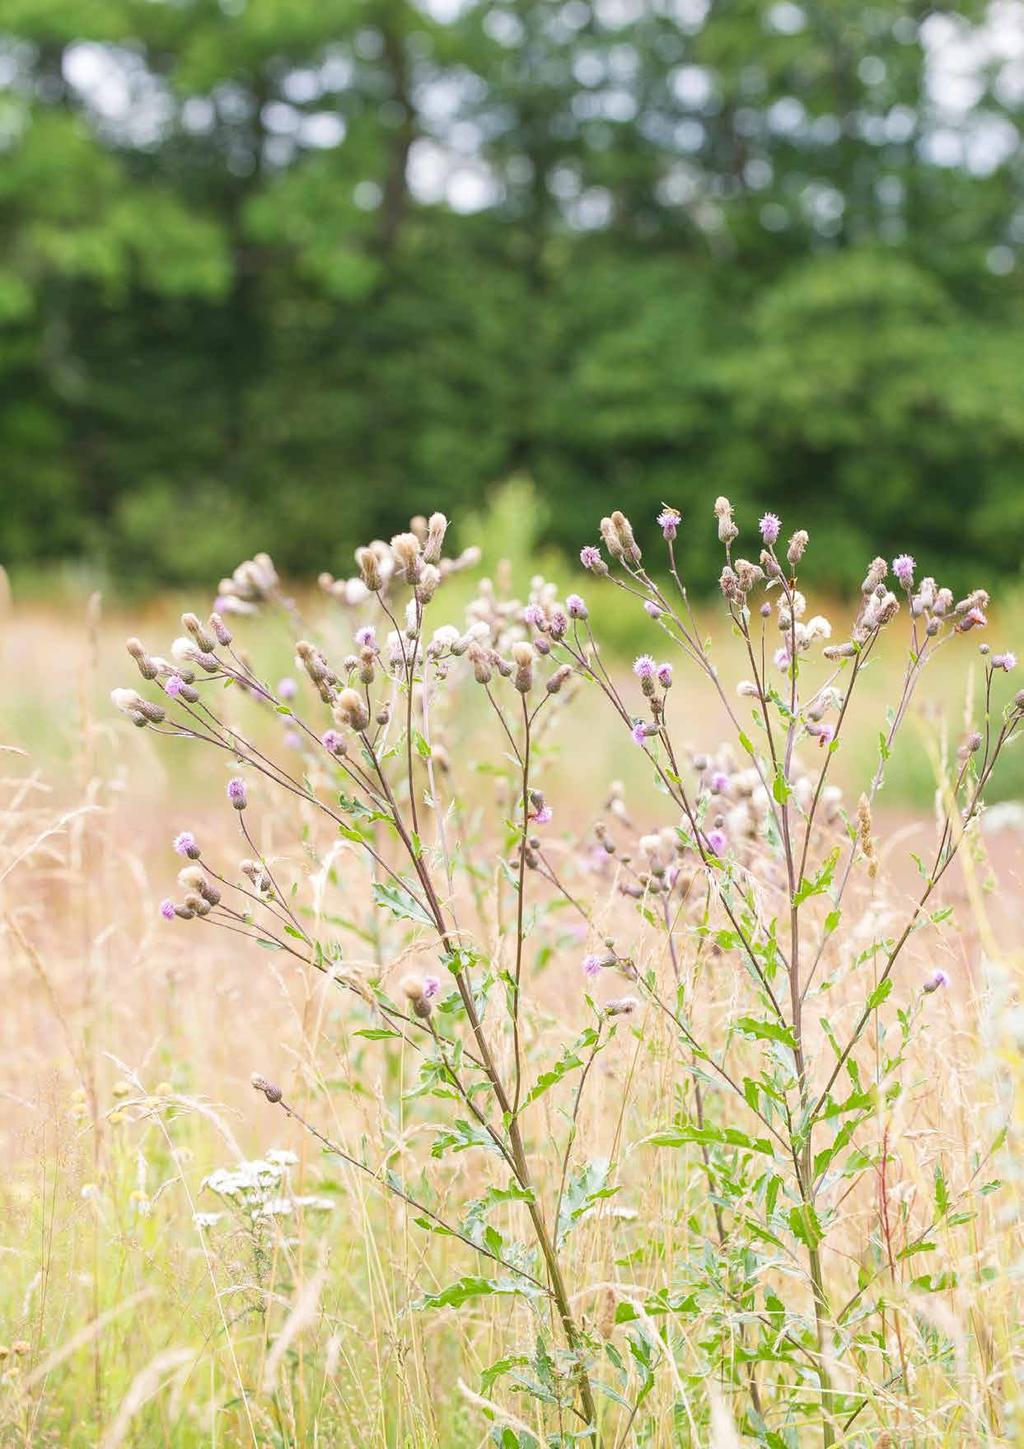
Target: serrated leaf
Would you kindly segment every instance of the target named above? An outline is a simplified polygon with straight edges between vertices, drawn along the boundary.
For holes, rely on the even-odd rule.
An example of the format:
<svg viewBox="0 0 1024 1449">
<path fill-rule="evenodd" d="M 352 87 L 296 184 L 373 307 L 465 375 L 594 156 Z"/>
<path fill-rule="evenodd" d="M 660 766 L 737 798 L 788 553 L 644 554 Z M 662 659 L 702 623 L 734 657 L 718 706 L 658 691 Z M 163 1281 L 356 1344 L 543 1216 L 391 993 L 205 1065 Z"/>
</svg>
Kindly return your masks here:
<svg viewBox="0 0 1024 1449">
<path fill-rule="evenodd" d="M 733 1024 L 734 1028 L 746 1035 L 757 1039 L 777 1041 L 795 1051 L 796 1043 L 792 1028 L 782 1022 L 745 1017 L 740 1017 Z"/>
<path fill-rule="evenodd" d="M 417 900 L 404 889 L 393 883 L 375 882 L 373 886 L 373 896 L 376 904 L 386 908 L 398 918 L 411 920 L 431 927 L 435 924 Z"/>
<path fill-rule="evenodd" d="M 410 1306 L 417 1310 L 446 1307 L 459 1307 L 467 1302 L 486 1297 L 503 1296 L 536 1297 L 544 1291 L 524 1280 L 506 1279 L 495 1280 L 471 1275 L 465 1275 L 438 1292 L 425 1295 Z"/>
</svg>

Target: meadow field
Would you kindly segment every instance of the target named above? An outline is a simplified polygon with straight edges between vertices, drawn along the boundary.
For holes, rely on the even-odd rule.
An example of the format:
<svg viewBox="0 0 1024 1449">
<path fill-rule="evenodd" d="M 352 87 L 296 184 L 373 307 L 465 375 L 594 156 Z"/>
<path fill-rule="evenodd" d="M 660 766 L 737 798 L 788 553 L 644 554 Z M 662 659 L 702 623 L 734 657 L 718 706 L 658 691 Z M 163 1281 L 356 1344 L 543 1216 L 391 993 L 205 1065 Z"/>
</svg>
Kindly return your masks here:
<svg viewBox="0 0 1024 1449">
<path fill-rule="evenodd" d="M 208 749 L 117 711 L 110 691 L 129 686 L 158 699 L 124 648 L 129 635 L 163 656 L 189 607 L 205 620 L 212 599 L 162 597 L 134 607 L 72 592 L 55 601 L 7 591 L 0 648 L 0 972 L 0 1135 L 0 1443 L 23 1446 L 393 1446 L 397 1449 L 535 1449 L 539 1446 L 987 1446 L 1024 1444 L 1021 915 L 1024 836 L 1015 806 L 1024 774 L 1011 749 L 977 819 L 949 807 L 961 739 L 1013 700 L 1014 675 L 992 675 L 974 632 L 950 639 L 901 723 L 868 815 L 861 809 L 907 668 L 906 607 L 881 640 L 842 727 L 821 835 L 799 893 L 824 966 L 807 993 L 799 1053 L 820 1086 L 868 1000 L 843 1096 L 826 1092 L 810 1193 L 798 1146 L 784 1162 L 797 1088 L 787 1005 L 767 1024 L 750 1003 L 772 984 L 790 924 L 761 921 L 760 905 L 786 886 L 733 817 L 746 761 L 713 683 L 679 656 L 664 707 L 682 763 L 655 777 L 660 713 L 637 742 L 592 680 L 571 669 L 536 727 L 528 778 L 513 684 L 458 681 L 466 659 L 435 655 L 438 691 L 358 661 L 383 690 L 379 778 L 396 818 L 352 804 L 353 788 L 313 753 L 331 717 L 295 644 L 313 638 L 338 671 L 369 606 L 348 607 L 306 581 L 278 608 L 230 619 L 240 659 L 256 659 L 275 703 L 236 687 L 217 708 L 229 745 Z M 529 662 L 530 601 L 547 615 L 574 588 L 585 594 L 614 689 L 643 703 L 632 655 L 668 648 L 636 601 L 567 565 L 546 590 L 515 541 L 486 538 L 482 563 L 444 580 L 430 628 L 500 615 L 518 671 L 553 668 L 545 646 Z M 682 818 L 672 789 L 714 773 L 706 800 L 725 799 L 723 837 L 666 866 L 657 854 Z M 766 811 L 804 810 L 796 758 L 813 773 L 826 756 L 812 730 L 776 775 Z M 718 602 L 697 611 L 722 678 L 744 678 L 743 645 Z M 964 834 L 897 959 L 891 947 L 957 817 Z M 1024 607 L 994 599 L 987 626 L 994 650 L 1022 640 Z M 489 1104 L 487 1084 L 515 1076 L 515 1110 Z M 471 1029 L 474 1002 L 494 1052 L 493 1078 Z M 825 607 L 839 639 L 862 601 Z M 239 880 L 255 905 L 225 911 Z M 365 742 L 355 701 L 341 714 Z M 838 891 L 848 846 L 850 888 Z"/>
</svg>

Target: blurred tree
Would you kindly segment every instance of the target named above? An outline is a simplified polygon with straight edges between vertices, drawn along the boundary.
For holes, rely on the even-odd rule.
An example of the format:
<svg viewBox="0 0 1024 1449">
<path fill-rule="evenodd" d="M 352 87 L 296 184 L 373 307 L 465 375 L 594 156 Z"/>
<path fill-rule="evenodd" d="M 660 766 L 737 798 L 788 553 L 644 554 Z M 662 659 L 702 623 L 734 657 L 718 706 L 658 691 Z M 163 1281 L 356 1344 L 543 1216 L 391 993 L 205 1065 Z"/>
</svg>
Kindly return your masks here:
<svg viewBox="0 0 1024 1449">
<path fill-rule="evenodd" d="M 1012 528 L 1024 522 L 1019 459 L 1024 380 L 1019 255 L 1024 233 L 1018 119 L 1024 76 L 1011 36 L 1024 21 L 1022 0 L 967 0 L 954 11 L 893 0 L 509 0 L 5 0 L 0 16 L 0 555 L 10 562 L 85 554 L 128 580 L 209 578 L 246 550 L 268 545 L 287 569 L 343 568 L 354 543 L 430 506 L 467 512 L 487 486 L 514 472 L 531 476 L 545 499 L 548 538 L 576 547 L 613 503 L 651 513 L 664 497 L 687 509 L 719 492 L 813 518 L 826 542 L 820 563 L 838 577 L 860 574 L 867 521 L 893 548 L 913 541 L 960 582 L 994 566 L 1017 572 Z"/>
</svg>

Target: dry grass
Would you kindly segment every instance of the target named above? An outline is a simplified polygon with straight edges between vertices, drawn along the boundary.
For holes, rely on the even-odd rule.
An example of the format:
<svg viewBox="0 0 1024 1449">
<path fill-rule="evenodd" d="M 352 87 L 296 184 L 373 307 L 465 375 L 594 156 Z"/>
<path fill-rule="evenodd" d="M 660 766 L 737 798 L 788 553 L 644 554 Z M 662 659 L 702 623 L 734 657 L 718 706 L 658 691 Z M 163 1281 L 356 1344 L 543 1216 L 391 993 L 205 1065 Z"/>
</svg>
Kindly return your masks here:
<svg viewBox="0 0 1024 1449">
<path fill-rule="evenodd" d="M 251 1071 L 265 1072 L 322 1132 L 375 1162 L 390 1152 L 408 1181 L 466 1198 L 484 1178 L 468 1153 L 455 1178 L 431 1176 L 421 1111 L 395 1106 L 394 1082 L 410 1065 L 352 1030 L 365 1022 L 331 983 L 214 930 L 167 928 L 155 909 L 174 876 L 168 837 L 188 825 L 212 855 L 239 856 L 234 819 L 196 787 L 204 763 L 180 759 L 107 717 L 106 688 L 123 678 L 121 622 L 79 622 L 32 615 L 8 620 L 4 648 L 0 859 L 2 1183 L 0 1425 L 3 1443 L 31 1446 L 390 1445 L 466 1449 L 489 1442 L 489 1422 L 537 1432 L 536 1410 L 524 1395 L 481 1391 L 480 1372 L 504 1352 L 533 1352 L 530 1311 L 508 1299 L 422 1316 L 409 1303 L 477 1265 L 462 1244 L 424 1232 L 364 1175 L 342 1165 L 248 1086 Z M 1003 1186 L 969 1201 L 974 1217 L 936 1233 L 934 1252 L 898 1262 L 884 1334 L 899 1329 L 928 1362 L 911 1385 L 877 1391 L 843 1443 L 952 1446 L 1024 1444 L 1024 1343 L 1021 1338 L 1020 851 L 1006 833 L 964 858 L 944 897 L 956 906 L 956 926 L 923 941 L 899 968 L 906 988 L 932 964 L 948 966 L 954 985 L 929 1007 L 899 1101 L 878 1110 L 870 1141 L 888 1148 L 886 1172 L 846 1201 L 833 1264 L 852 1294 L 869 1261 L 864 1246 L 885 1221 L 898 1247 L 929 1222 L 937 1163 L 955 1195 L 992 1180 Z M 684 1082 L 664 1033 L 649 1019 L 641 1032 L 624 1030 L 601 1061 L 583 1112 L 588 1151 L 617 1157 L 621 1192 L 577 1234 L 570 1262 L 579 1313 L 621 1350 L 614 1306 L 631 1304 L 644 1322 L 651 1294 L 675 1281 L 699 1248 L 687 1223 L 707 1193 L 695 1161 L 639 1145 L 653 1126 L 670 1119 Z M 294 1189 L 335 1203 L 273 1222 L 260 1236 L 226 1222 L 202 1231 L 193 1215 L 219 1206 L 201 1186 L 207 1172 L 274 1147 L 295 1151 Z M 711 1401 L 714 1445 L 733 1443 L 729 1402 L 700 1374 L 700 1342 L 709 1322 L 700 1315 L 659 1320 L 675 1351 L 645 1445 L 699 1444 Z M 621 751 L 611 734 L 590 722 L 546 776 L 561 821 L 585 818 Z M 567 1039 L 584 1018 L 573 936 L 553 923 L 532 1026 L 537 1039 Z M 905 859 L 931 829 L 927 814 L 901 811 L 871 910 L 896 912 L 914 883 Z M 262 846 L 291 873 L 309 873 L 288 807 L 258 814 Z M 729 971 L 712 960 L 704 977 L 708 1023 L 733 989 Z M 638 956 L 654 951 L 610 888 L 605 909 L 634 938 Z M 366 942 L 366 954 L 400 971 L 398 938 Z M 538 1116 L 538 1134 L 565 1132 L 551 1095 Z M 927 1294 L 913 1283 L 920 1273 L 950 1273 L 949 1286 Z M 850 1390 L 861 1386 L 855 1365 L 841 1362 L 835 1371 Z M 707 727 L 703 699 L 694 699 L 694 735 Z M 270 642 L 288 668 L 285 639 Z M 638 811 L 658 808 L 640 793 Z"/>
</svg>

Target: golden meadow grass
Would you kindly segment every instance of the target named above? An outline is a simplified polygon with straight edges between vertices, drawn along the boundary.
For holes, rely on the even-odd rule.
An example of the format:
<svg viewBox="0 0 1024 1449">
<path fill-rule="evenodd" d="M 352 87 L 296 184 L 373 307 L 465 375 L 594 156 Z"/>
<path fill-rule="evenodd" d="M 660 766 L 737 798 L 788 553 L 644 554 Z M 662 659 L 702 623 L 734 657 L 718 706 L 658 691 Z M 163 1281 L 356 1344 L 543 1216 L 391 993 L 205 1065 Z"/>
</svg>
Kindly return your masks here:
<svg viewBox="0 0 1024 1449">
<path fill-rule="evenodd" d="M 519 855 L 526 880 L 521 1002 L 522 1095 L 554 1076 L 521 1113 L 530 1188 L 550 1234 L 567 1189 L 576 1214 L 557 1248 L 576 1345 L 568 1341 L 514 1172 L 473 1133 L 431 1154 L 486 1093 L 456 1088 L 444 1058 L 473 1050 L 451 971 L 418 1016 L 424 983 L 441 976 L 431 931 L 416 916 L 372 907 L 373 879 L 357 861 L 362 826 L 345 816 L 349 836 L 306 801 L 238 763 L 124 726 L 107 701 L 110 688 L 128 683 L 127 632 L 161 653 L 180 626 L 159 608 L 129 627 L 94 606 L 82 618 L 14 608 L 5 619 L 3 820 L 0 838 L 6 1012 L 1 1080 L 7 1170 L 1 1255 L 4 1443 L 137 1445 L 962 1444 L 1020 1443 L 1019 854 L 1014 833 L 972 830 L 938 889 L 954 919 L 913 935 L 856 1051 L 863 1082 L 880 1073 L 844 1151 L 862 1155 L 823 1194 L 824 1340 L 815 1335 L 813 1289 L 783 1159 L 778 1188 L 764 1182 L 765 1131 L 716 1071 L 738 1078 L 780 1071 L 776 1044 L 735 1027 L 752 1016 L 755 988 L 733 931 L 702 905 L 708 881 L 720 867 L 691 845 L 668 859 L 672 932 L 663 927 L 666 867 L 652 833 L 680 823 L 630 734 L 585 679 L 573 678 L 538 722 L 527 812 L 543 820 L 522 832 L 513 680 L 490 679 L 513 738 L 471 678 L 431 704 L 430 731 L 414 758 L 423 849 L 475 958 L 462 968 L 476 980 L 505 969 L 514 981 Z M 188 867 L 170 848 L 179 831 L 192 831 L 205 869 L 244 883 L 244 856 L 271 871 L 278 890 L 261 893 L 296 913 L 294 929 L 316 943 L 343 942 L 336 980 L 207 919 L 164 922 L 157 907 Z M 903 924 L 922 882 L 911 855 L 929 860 L 943 808 L 873 807 L 871 875 L 862 860 L 842 905 L 850 961 Z M 896 742 L 889 780 L 946 779 L 976 717 L 985 664 L 973 635 L 952 640 Z M 906 641 L 883 637 L 834 760 L 855 827 L 856 793 L 876 761 L 885 700 L 899 698 Z M 712 687 L 678 657 L 666 708 L 681 753 L 680 779 L 739 776 L 739 751 L 701 766 L 689 751 L 717 753 L 729 724 Z M 864 970 L 843 973 L 806 1014 L 807 1054 L 828 1079 L 824 1018 L 841 1044 L 861 1013 Z M 296 676 L 297 626 L 267 610 L 257 619 L 230 620 L 278 700 L 282 676 Z M 259 752 L 297 772 L 290 718 L 243 699 L 223 706 Z M 300 634 L 323 640 L 325 657 L 339 661 L 352 646 L 347 612 L 327 596 L 302 597 Z M 513 644 L 543 635 L 556 599 L 535 584 L 544 620 L 523 624 L 526 578 L 508 581 L 507 635 L 495 643 L 513 661 Z M 516 1047 L 500 1023 L 514 989 L 499 977 L 483 1018 L 501 1081 L 513 1081 Z M 449 768 L 436 796 L 462 807 L 446 816 L 453 870 L 449 889 L 427 796 L 427 762 Z M 724 677 L 740 674 L 742 641 L 702 614 Z M 455 576 L 437 593 L 439 619 L 458 624 L 475 588 Z M 415 890 L 418 877 L 383 821 L 381 855 Z M 641 720 L 642 683 L 617 661 L 608 676 Z M 761 848 L 733 822 L 722 848 L 746 865 Z M 395 771 L 406 768 L 401 680 L 393 688 Z M 253 1072 L 279 1089 L 308 1130 L 249 1084 Z M 898 1010 L 914 1018 L 902 1063 L 882 1071 L 900 1038 Z M 803 908 L 818 933 L 831 903 L 828 885 Z M 557 660 L 535 650 L 530 660 L 538 692 Z M 241 775 L 248 793 L 244 812 L 231 809 L 227 779 Z M 597 581 L 583 589 L 598 633 L 603 611 Z M 1007 617 L 993 610 L 993 643 L 1013 640 Z M 582 1410 L 580 1364 L 591 1381 L 594 1416 Z M 823 750 L 812 735 L 798 752 L 817 767 Z M 303 713 L 316 714 L 310 683 L 301 684 Z M 636 1007 L 609 1016 L 603 1007 L 633 997 Z M 501 1112 L 482 1113 L 506 1140 Z M 941 969 L 949 986 L 921 993 Z"/>
</svg>

